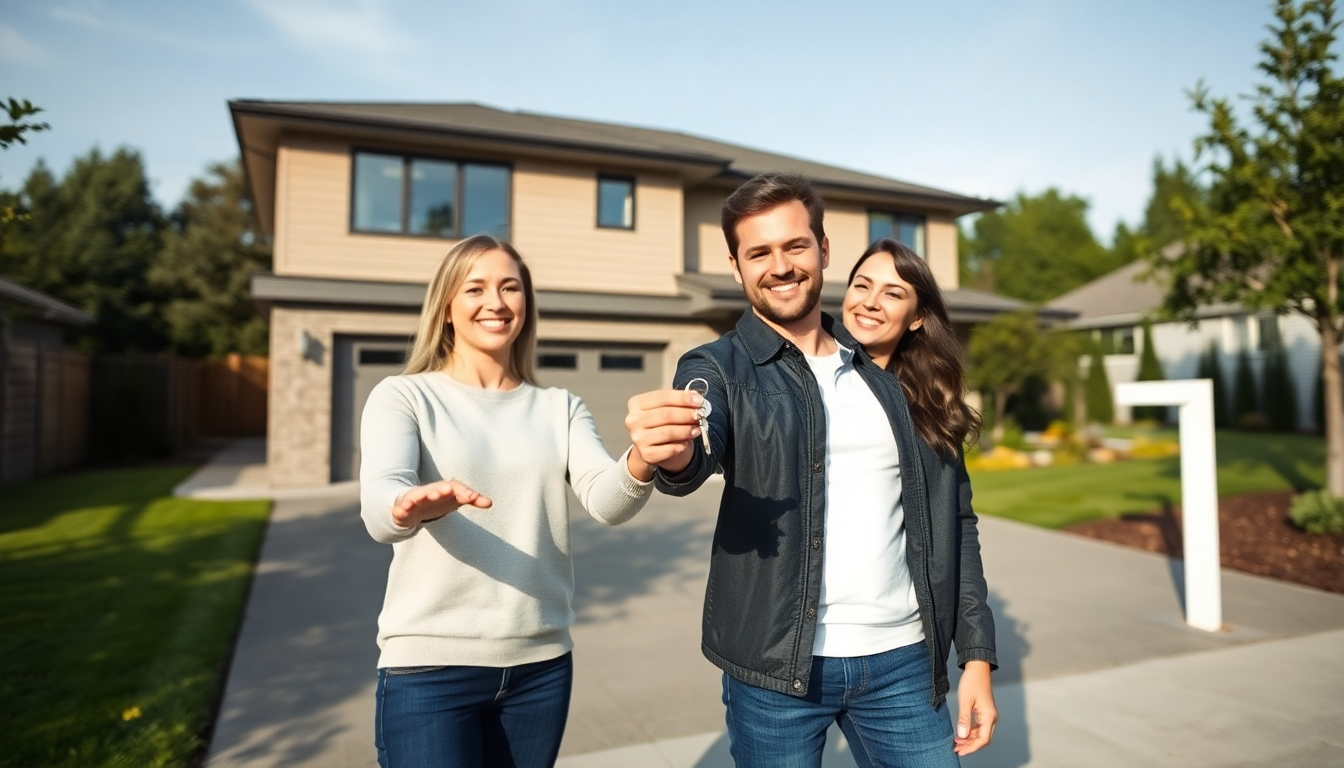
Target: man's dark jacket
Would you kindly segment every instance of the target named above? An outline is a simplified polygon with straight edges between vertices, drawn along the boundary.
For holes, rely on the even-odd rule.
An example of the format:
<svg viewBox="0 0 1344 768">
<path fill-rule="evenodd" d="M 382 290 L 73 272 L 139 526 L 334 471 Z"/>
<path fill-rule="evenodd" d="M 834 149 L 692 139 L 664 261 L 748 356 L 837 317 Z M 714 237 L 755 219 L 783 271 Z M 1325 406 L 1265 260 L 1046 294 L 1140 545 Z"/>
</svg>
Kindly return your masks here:
<svg viewBox="0 0 1344 768">
<path fill-rule="evenodd" d="M 690 494 L 721 465 L 725 481 L 714 539 L 704 607 L 702 649 L 707 658 L 733 677 L 758 687 L 800 696 L 808 691 L 824 557 L 826 422 L 819 387 L 802 353 L 748 309 L 732 332 L 681 357 L 673 385 L 682 389 L 695 377 L 709 382 L 711 457 L 697 439 L 691 464 L 679 474 L 656 473 L 657 489 L 672 496 Z M 956 641 L 959 666 L 976 659 L 996 665 L 994 626 L 987 600 L 969 480 L 962 457 L 939 456 L 915 431 L 905 397 L 892 374 L 876 366 L 841 324 L 823 313 L 823 329 L 855 353 L 852 363 L 886 411 L 890 425 L 872 425 L 893 430 L 900 457 L 908 560 L 931 662 L 934 707 L 948 692 L 946 665 L 950 642 Z"/>
</svg>

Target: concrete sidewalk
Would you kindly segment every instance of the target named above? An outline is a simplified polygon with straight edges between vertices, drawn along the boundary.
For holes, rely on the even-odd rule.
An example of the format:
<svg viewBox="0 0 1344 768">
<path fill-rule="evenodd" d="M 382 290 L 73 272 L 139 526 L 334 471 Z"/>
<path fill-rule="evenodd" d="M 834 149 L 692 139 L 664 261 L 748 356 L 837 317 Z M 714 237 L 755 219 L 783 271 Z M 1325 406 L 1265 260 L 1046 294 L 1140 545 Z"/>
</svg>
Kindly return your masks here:
<svg viewBox="0 0 1344 768">
<path fill-rule="evenodd" d="M 1224 612 L 1231 631 L 1209 635 L 1181 624 L 1179 563 L 1147 553 L 989 518 L 982 520 L 982 543 L 999 635 L 1000 670 L 994 679 L 1001 720 L 993 745 L 962 763 L 967 766 L 1344 766 L 1344 735 L 1337 714 L 1344 706 L 1344 597 L 1229 571 L 1223 572 Z M 576 577 L 576 688 L 559 765 L 563 768 L 730 766 L 719 698 L 719 673 L 699 653 L 700 611 L 719 486 L 710 486 L 686 500 L 656 496 L 638 517 L 617 529 L 601 526 L 576 507 L 572 519 Z M 275 503 L 207 764 L 211 766 L 373 766 L 372 733 L 376 622 L 391 550 L 367 538 L 350 488 L 318 498 L 281 498 Z M 853 766 L 842 738 L 827 743 L 826 766 Z"/>
</svg>

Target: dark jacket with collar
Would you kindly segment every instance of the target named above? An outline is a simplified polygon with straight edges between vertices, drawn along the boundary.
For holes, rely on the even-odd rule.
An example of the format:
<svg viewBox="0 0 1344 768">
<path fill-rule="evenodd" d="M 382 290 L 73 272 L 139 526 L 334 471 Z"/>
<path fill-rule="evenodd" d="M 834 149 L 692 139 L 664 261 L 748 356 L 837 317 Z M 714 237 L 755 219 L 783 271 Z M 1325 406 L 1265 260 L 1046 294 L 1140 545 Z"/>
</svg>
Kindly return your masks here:
<svg viewBox="0 0 1344 768">
<path fill-rule="evenodd" d="M 819 387 L 802 353 L 748 309 L 732 332 L 681 357 L 673 384 L 682 389 L 695 377 L 709 382 L 711 456 L 697 439 L 691 463 L 679 474 L 656 473 L 656 488 L 669 495 L 687 495 L 698 488 L 720 466 L 726 479 L 714 536 L 703 617 L 702 649 L 707 658 L 733 677 L 762 688 L 800 696 L 808 691 L 824 557 L 826 423 Z M 959 666 L 976 659 L 996 665 L 994 627 L 982 572 L 977 526 L 964 460 L 941 457 L 916 434 L 902 390 L 892 374 L 877 367 L 841 324 L 823 313 L 823 329 L 855 353 L 854 366 L 885 409 L 900 455 L 908 560 L 930 657 L 934 707 L 941 702 L 949 687 L 945 669 L 951 641 L 956 641 Z"/>
</svg>

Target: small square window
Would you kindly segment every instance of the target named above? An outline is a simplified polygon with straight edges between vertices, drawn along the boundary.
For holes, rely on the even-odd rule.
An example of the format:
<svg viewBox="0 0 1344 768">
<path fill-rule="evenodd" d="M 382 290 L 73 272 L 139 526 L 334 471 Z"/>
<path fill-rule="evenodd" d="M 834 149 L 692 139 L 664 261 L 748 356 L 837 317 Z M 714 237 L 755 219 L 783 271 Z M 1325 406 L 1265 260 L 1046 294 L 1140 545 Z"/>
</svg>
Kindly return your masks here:
<svg viewBox="0 0 1344 768">
<path fill-rule="evenodd" d="M 605 228 L 634 229 L 634 196 L 635 184 L 632 178 L 608 176 L 598 176 L 598 211 L 597 226 Z"/>
</svg>

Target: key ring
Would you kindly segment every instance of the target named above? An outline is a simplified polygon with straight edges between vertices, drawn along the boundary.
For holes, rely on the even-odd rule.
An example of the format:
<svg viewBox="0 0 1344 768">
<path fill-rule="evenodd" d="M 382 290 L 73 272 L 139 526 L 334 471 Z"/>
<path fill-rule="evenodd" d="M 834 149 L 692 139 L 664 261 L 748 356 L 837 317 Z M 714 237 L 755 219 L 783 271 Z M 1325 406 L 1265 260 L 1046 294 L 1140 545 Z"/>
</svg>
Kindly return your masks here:
<svg viewBox="0 0 1344 768">
<path fill-rule="evenodd" d="M 712 411 L 712 406 L 708 400 L 709 384 L 706 379 L 697 377 L 690 380 L 685 386 L 685 390 L 695 392 L 702 396 L 702 403 L 698 410 L 699 415 L 703 418 L 708 416 Z M 703 391 L 695 386 L 698 381 L 703 387 Z"/>
</svg>

